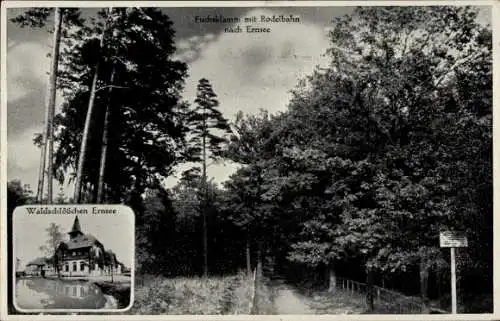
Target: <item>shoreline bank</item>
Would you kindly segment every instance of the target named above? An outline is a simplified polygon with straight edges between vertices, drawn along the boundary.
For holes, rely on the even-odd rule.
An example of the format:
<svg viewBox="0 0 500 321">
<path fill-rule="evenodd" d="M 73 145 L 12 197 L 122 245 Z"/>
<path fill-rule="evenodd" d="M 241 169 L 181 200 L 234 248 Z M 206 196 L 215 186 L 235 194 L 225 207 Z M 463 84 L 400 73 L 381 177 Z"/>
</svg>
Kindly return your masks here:
<svg viewBox="0 0 500 321">
<path fill-rule="evenodd" d="M 89 281 L 99 287 L 102 292 L 106 297 L 111 296 L 116 302 L 109 302 L 115 306 L 111 308 L 119 309 L 123 309 L 129 306 L 132 300 L 131 295 L 131 285 L 128 281 L 127 283 L 121 282 L 99 281 Z"/>
</svg>

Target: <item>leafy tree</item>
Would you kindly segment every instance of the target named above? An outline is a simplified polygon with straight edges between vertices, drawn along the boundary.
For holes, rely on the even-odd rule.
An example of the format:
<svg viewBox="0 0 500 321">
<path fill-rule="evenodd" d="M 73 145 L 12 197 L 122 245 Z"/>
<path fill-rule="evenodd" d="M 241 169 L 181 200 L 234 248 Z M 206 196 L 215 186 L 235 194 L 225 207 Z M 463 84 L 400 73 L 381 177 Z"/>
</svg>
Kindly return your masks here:
<svg viewBox="0 0 500 321">
<path fill-rule="evenodd" d="M 169 261 L 168 267 L 173 275 L 184 275 L 203 274 L 203 246 L 202 238 L 203 225 L 201 207 L 201 201 L 203 197 L 207 197 L 209 206 L 205 207 L 207 211 L 207 226 L 208 235 L 207 239 L 209 262 L 208 268 L 212 274 L 235 272 L 241 265 L 243 259 L 241 249 L 244 241 L 241 237 L 241 229 L 237 228 L 230 219 L 224 205 L 225 191 L 220 189 L 212 180 L 207 183 L 207 193 L 203 194 L 201 177 L 196 180 L 188 179 L 181 179 L 179 183 L 170 190 L 173 210 L 175 214 L 175 231 L 169 232 L 175 235 L 171 242 L 166 235 L 163 236 L 165 244 L 172 244 L 172 257 Z M 169 210 L 164 215 L 169 215 Z"/>
<path fill-rule="evenodd" d="M 64 192 L 63 188 L 61 187 L 59 192 L 56 197 L 55 202 L 57 204 L 65 204 L 70 203 Z"/>
<path fill-rule="evenodd" d="M 226 158 L 242 166 L 224 185 L 226 191 L 225 210 L 229 212 L 229 217 L 235 225 L 242 227 L 246 234 L 246 243 L 245 247 L 247 272 L 251 274 L 251 249 L 252 237 L 256 241 L 258 249 L 258 260 L 261 260 L 261 248 L 266 239 L 265 235 L 273 231 L 273 225 L 277 220 L 270 221 L 271 213 L 269 206 L 261 195 L 265 193 L 264 182 L 264 172 L 269 160 L 273 155 L 276 140 L 273 136 L 276 119 L 271 117 L 267 112 L 261 111 L 259 115 L 246 115 L 238 113 L 232 130 L 233 134 L 227 149 L 223 154 Z"/>
<path fill-rule="evenodd" d="M 236 223 L 247 224 L 256 213 L 246 208 L 257 203 L 251 196 L 270 204 L 272 216 L 278 217 L 281 241 L 290 261 L 330 269 L 332 286 L 336 283 L 334 269 L 342 267 L 352 274 L 358 265 L 368 273 L 376 272 L 382 277 L 394 278 L 396 274 L 414 273 L 419 267 L 423 290 L 429 270 L 439 271 L 448 265 L 438 246 L 439 232 L 444 229 L 463 230 L 483 248 L 465 251 L 459 260 L 462 275 L 481 265 L 491 281 L 491 195 L 491 30 L 476 23 L 477 12 L 468 7 L 369 7 L 356 9 L 352 15 L 338 18 L 331 34 L 331 47 L 327 52 L 333 60 L 328 68 L 316 70 L 295 92 L 287 111 L 278 117 L 269 135 L 272 149 L 251 139 L 247 145 L 256 149 L 254 154 L 262 157 L 250 158 L 244 153 L 236 152 L 234 159 L 250 165 L 233 177 L 227 184 L 234 213 L 241 213 Z M 262 193 L 256 194 L 249 178 L 260 160 L 263 170 Z M 251 129 L 249 138 L 261 138 L 262 129 Z M 234 151 L 247 149 L 235 139 Z"/>
<path fill-rule="evenodd" d="M 109 268 L 109 270 L 111 277 L 111 282 L 114 282 L 114 273 L 115 265 L 116 267 L 118 261 L 117 260 L 116 255 L 113 251 L 109 250 L 105 251 L 104 250 L 103 257 L 105 265 Z"/>
<path fill-rule="evenodd" d="M 168 191 L 161 189 L 147 190 L 144 201 L 144 210 L 142 215 L 138 217 L 136 221 L 137 227 L 136 232 L 137 260 L 138 270 L 147 273 L 168 275 L 172 269 L 170 266 L 174 262 L 176 250 L 176 244 L 174 242 L 177 236 L 176 231 L 176 219 L 175 215 Z"/>
<path fill-rule="evenodd" d="M 324 190 L 319 206 L 324 214 L 309 210 L 316 214 L 303 222 L 302 241 L 295 243 L 291 255 L 294 260 L 315 264 L 358 258 L 369 268 L 386 273 L 396 273 L 420 263 L 423 269 L 444 265 L 437 239 L 441 229 L 467 229 L 469 219 L 491 217 L 491 212 L 475 210 L 480 203 L 467 196 L 468 204 L 458 209 L 471 189 L 464 191 L 463 186 L 479 186 L 464 176 L 453 174 L 467 172 L 473 177 L 479 175 L 488 183 L 490 159 L 477 150 L 489 151 L 491 101 L 489 91 L 491 58 L 490 31 L 475 22 L 476 12 L 468 7 L 375 7 L 357 9 L 353 15 L 337 19 L 336 27 L 331 33 L 332 46 L 329 53 L 332 58 L 332 66 L 309 77 L 309 87 L 298 90 L 290 105 L 282 139 L 296 148 L 285 155 L 281 164 L 293 164 L 286 172 L 288 182 L 298 173 L 304 188 L 302 194 L 316 185 Z M 483 86 L 477 87 L 484 98 L 479 105 L 475 94 L 461 92 L 459 79 L 473 74 L 480 75 Z M 293 175 L 293 169 L 305 162 L 313 163 Z M 465 123 L 469 131 L 473 128 L 473 144 L 465 130 Z M 478 234 L 490 235 L 483 224 Z M 461 102 L 457 95 L 472 97 Z M 486 183 L 481 187 L 487 190 L 492 186 Z M 298 127 L 299 122 L 308 126 Z M 491 260 L 485 253 L 484 260 Z"/>
<path fill-rule="evenodd" d="M 89 269 L 93 269 L 95 266 L 96 263 L 100 268 L 104 268 L 105 262 L 105 250 L 102 244 L 94 244 L 90 249 L 88 253 L 89 265 Z"/>
<path fill-rule="evenodd" d="M 60 226 L 52 222 L 46 230 L 47 234 L 46 244 L 40 246 L 40 250 L 46 253 L 47 256 L 52 258 L 52 263 L 59 277 L 60 275 L 60 261 L 57 254 L 59 246 L 64 239 L 64 234 L 60 231 Z"/>
<path fill-rule="evenodd" d="M 29 185 L 24 185 L 18 180 L 12 180 L 7 183 L 7 213 L 9 217 L 13 214 L 14 210 L 17 206 L 21 206 L 23 205 L 32 203 L 34 200 L 33 193 L 31 190 Z"/>
</svg>

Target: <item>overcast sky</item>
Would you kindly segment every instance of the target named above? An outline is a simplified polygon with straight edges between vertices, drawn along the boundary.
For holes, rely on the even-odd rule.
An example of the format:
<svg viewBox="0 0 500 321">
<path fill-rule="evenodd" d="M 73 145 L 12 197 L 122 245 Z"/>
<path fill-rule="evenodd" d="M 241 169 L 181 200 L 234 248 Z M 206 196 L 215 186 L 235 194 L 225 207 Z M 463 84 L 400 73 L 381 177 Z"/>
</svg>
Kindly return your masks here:
<svg viewBox="0 0 500 321">
<path fill-rule="evenodd" d="M 131 264 L 134 259 L 134 224 L 132 212 L 121 208 L 118 214 L 78 214 L 81 229 L 84 234 L 91 234 L 99 240 L 104 246 L 106 250 L 112 250 L 116 255 L 118 260 L 130 268 Z M 45 245 L 48 239 L 48 235 L 45 229 L 49 227 L 51 223 L 58 224 L 67 241 L 69 237 L 67 233 L 71 230 L 76 215 L 70 214 L 37 214 L 29 215 L 24 211 L 20 210 L 14 216 L 14 245 L 15 251 L 14 256 L 20 259 L 21 267 L 36 258 L 46 256 L 39 250 L 40 246 Z M 93 209 L 89 205 L 89 213 Z"/>
<path fill-rule="evenodd" d="M 289 96 L 289 92 L 297 84 L 297 80 L 312 72 L 316 65 L 325 65 L 327 61 L 322 56 L 329 45 L 326 31 L 334 17 L 350 13 L 354 7 L 285 7 L 241 8 L 163 8 L 173 21 L 176 32 L 177 57 L 188 62 L 190 76 L 186 83 L 185 99 L 192 102 L 198 80 L 203 77 L 210 80 L 219 99 L 222 112 L 230 119 L 240 110 L 246 113 L 256 113 L 262 108 L 272 112 L 285 110 Z M 36 189 L 40 152 L 33 146 L 32 139 L 35 133 L 42 130 L 45 108 L 45 97 L 49 60 L 45 57 L 50 50 L 51 35 L 44 30 L 23 29 L 9 23 L 7 31 L 9 48 L 7 57 L 8 123 L 8 179 L 18 179 Z M 227 17 L 246 17 L 262 15 L 294 15 L 300 18 L 300 23 L 279 23 L 259 24 L 259 26 L 268 26 L 273 30 L 269 33 L 252 34 L 246 33 L 233 34 L 222 32 L 229 24 L 201 24 L 195 22 L 195 16 L 220 15 Z M 225 180 L 235 170 L 232 165 L 211 166 L 207 172 L 219 182 Z M 92 15 L 97 9 L 83 9 L 85 15 Z M 9 16 L 19 13 L 18 9 L 10 9 Z M 489 20 L 488 12 L 483 12 L 482 19 Z M 67 194 L 72 193 L 71 187 L 65 187 Z M 170 185 L 176 181 L 173 176 L 169 181 Z"/>
</svg>

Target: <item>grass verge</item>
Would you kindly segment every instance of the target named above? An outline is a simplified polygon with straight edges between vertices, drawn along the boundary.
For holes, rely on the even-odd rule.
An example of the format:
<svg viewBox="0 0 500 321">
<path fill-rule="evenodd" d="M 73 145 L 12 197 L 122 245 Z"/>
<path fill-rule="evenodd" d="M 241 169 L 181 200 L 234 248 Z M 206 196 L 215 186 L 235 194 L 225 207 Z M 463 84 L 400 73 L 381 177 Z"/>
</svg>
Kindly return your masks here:
<svg viewBox="0 0 500 321">
<path fill-rule="evenodd" d="M 350 293 L 352 292 L 338 289 L 333 292 L 329 292 L 323 289 L 305 288 L 299 288 L 299 292 L 308 299 L 308 304 L 311 310 L 313 310 L 315 314 L 323 315 L 328 314 L 336 315 L 343 314 L 363 314 L 367 309 L 366 301 L 364 295 L 357 293 Z"/>
<path fill-rule="evenodd" d="M 240 273 L 236 275 L 224 277 L 210 277 L 206 279 L 199 277 L 189 277 L 169 278 L 149 276 L 136 276 L 135 295 L 134 303 L 131 309 L 124 314 L 166 314 L 175 315 L 192 314 L 203 315 L 248 314 L 249 303 L 250 299 L 250 283 L 246 273 Z"/>
</svg>

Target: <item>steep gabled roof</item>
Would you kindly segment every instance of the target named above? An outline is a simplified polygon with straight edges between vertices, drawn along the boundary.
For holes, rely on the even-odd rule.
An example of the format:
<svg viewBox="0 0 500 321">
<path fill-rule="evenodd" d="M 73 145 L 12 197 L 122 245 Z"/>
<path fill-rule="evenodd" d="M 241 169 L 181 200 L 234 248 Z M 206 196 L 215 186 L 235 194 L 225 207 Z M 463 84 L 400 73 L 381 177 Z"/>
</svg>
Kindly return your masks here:
<svg viewBox="0 0 500 321">
<path fill-rule="evenodd" d="M 67 245 L 67 246 L 69 250 L 73 250 L 81 248 L 91 247 L 92 246 L 96 243 L 100 243 L 93 235 L 89 234 L 85 235 L 81 234 L 70 240 L 64 243 Z"/>
</svg>

